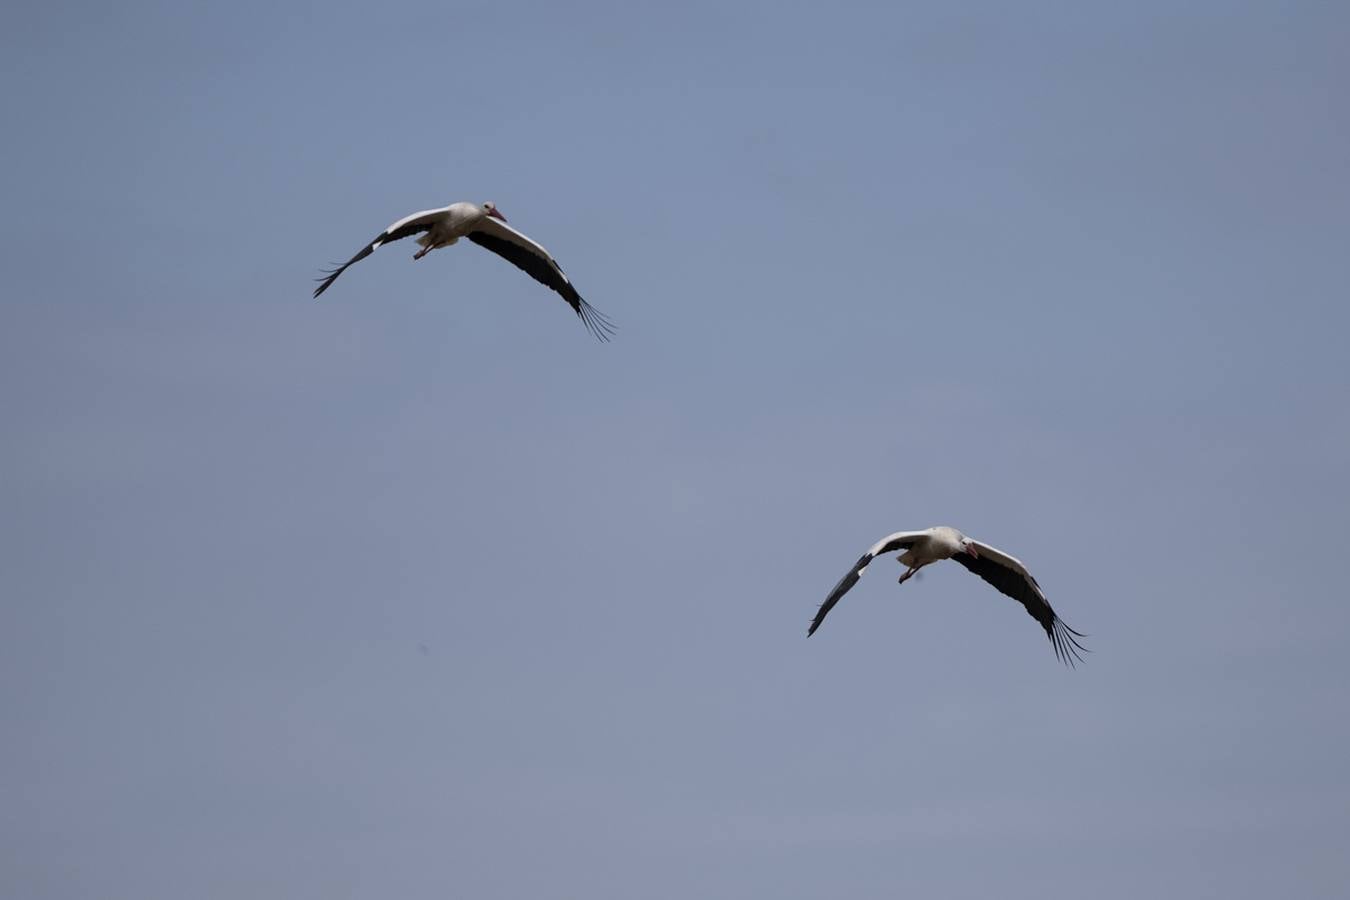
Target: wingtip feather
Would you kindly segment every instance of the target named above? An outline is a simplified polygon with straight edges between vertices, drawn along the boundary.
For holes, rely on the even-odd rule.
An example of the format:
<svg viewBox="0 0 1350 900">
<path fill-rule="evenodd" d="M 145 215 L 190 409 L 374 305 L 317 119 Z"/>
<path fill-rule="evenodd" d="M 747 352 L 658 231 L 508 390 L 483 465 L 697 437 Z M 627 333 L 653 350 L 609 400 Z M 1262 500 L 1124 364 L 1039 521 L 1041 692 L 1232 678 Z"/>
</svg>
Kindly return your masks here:
<svg viewBox="0 0 1350 900">
<path fill-rule="evenodd" d="M 600 342 L 608 343 L 617 332 L 617 327 L 602 313 L 578 296 L 575 311 L 589 332 Z"/>
<path fill-rule="evenodd" d="M 1072 669 L 1076 669 L 1077 664 L 1085 662 L 1082 654 L 1093 652 L 1076 640 L 1074 636 L 1084 636 L 1071 628 L 1056 616 L 1046 630 L 1051 640 L 1057 659 Z"/>
</svg>

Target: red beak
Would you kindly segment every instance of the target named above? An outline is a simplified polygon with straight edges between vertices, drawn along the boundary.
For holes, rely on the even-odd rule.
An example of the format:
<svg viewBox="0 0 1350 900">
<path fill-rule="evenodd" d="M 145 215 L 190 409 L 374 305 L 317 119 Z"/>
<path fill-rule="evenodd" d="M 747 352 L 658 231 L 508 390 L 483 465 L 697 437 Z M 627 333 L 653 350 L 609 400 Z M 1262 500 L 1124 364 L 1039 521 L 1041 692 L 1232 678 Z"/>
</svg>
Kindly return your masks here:
<svg viewBox="0 0 1350 900">
<path fill-rule="evenodd" d="M 977 551 L 975 545 L 966 545 L 965 551 L 972 557 L 978 559 L 979 555 Z"/>
<path fill-rule="evenodd" d="M 490 216 L 496 218 L 504 222 L 508 221 L 495 207 L 486 213 Z"/>
</svg>

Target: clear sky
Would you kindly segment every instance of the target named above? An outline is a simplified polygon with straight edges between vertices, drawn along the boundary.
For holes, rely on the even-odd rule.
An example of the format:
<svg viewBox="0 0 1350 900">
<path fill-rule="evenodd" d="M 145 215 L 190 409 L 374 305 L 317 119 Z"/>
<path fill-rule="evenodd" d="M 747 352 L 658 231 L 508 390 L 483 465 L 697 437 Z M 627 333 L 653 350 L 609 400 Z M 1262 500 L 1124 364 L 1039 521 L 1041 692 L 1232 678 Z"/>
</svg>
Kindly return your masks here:
<svg viewBox="0 0 1350 900">
<path fill-rule="evenodd" d="M 36 900 L 563 898 L 1331 898 L 1350 894 L 1345 538 L 1350 521 L 1350 112 L 1350 7 L 1332 3 L 682 3 L 131 3 L 17 5 L 0 34 L 4 291 L 0 319 L 0 896 Z M 1023 609 L 952 564 L 895 588 L 896 563 L 880 561 L 807 642 L 815 606 L 858 554 L 886 532 L 948 523 L 1021 557 L 1095 653 L 1070 672 Z M 558 257 L 585 297 L 620 326 L 612 345 L 596 344 L 558 298 L 468 242 L 413 263 L 411 242 L 377 251 L 314 303 L 311 278 L 406 212 L 488 198 Z"/>
</svg>

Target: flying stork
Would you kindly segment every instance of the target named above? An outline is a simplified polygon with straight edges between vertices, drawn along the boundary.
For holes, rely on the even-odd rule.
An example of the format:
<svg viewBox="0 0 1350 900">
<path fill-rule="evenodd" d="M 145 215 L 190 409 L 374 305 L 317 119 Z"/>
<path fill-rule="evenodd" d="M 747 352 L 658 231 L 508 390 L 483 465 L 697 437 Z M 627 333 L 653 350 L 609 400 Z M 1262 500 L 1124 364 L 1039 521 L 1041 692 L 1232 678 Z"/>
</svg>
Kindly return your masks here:
<svg viewBox="0 0 1350 900">
<path fill-rule="evenodd" d="M 808 631 L 808 637 L 818 629 L 829 612 L 856 583 L 877 555 L 903 550 L 897 560 L 908 568 L 898 580 L 901 585 L 923 567 L 937 561 L 952 559 L 1025 607 L 1030 615 L 1044 628 L 1059 659 L 1071 667 L 1082 660 L 1081 653 L 1087 650 L 1075 639 L 1085 636 L 1066 625 L 1050 606 L 1036 580 L 1019 560 L 991 546 L 969 538 L 956 529 L 945 525 L 922 530 L 898 532 L 884 538 L 871 547 L 836 585 L 820 607 Z"/>
<path fill-rule="evenodd" d="M 563 297 L 593 336 L 607 342 L 614 333 L 613 324 L 580 296 L 556 261 L 543 247 L 509 225 L 493 203 L 456 202 L 444 208 L 417 212 L 393 223 L 345 263 L 325 271 L 313 295 L 316 299 L 352 264 L 363 259 L 385 244 L 415 235 L 421 248 L 412 258 L 417 261 L 432 250 L 452 245 L 463 237 L 499 255 Z"/>
</svg>

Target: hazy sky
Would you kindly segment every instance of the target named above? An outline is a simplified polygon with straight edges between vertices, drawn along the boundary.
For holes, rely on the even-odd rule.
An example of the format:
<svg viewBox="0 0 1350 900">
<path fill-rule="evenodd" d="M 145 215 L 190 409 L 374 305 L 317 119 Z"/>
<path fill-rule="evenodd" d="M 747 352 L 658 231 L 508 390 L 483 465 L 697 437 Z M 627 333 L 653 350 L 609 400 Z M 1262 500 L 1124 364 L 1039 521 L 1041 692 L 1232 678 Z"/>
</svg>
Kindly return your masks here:
<svg viewBox="0 0 1350 900">
<path fill-rule="evenodd" d="M 1350 112 L 1350 7 L 1327 3 L 894 4 L 682 3 L 188 4 L 20 4 L 0 32 L 0 119 L 5 128 L 0 328 L 0 896 L 36 900 L 824 898 L 1343 897 L 1350 893 L 1345 547 L 1350 518 Z M 954 565 L 896 587 L 894 561 L 878 563 L 808 643 L 804 630 L 824 594 L 862 550 L 887 532 L 946 523 L 1020 556 L 1094 653 L 1078 672 L 1063 668 L 1026 612 Z M 406 213 L 459 200 L 488 200 L 554 252 L 585 296 L 621 328 L 614 344 L 596 344 L 560 300 L 503 261 L 467 243 L 412 263 L 410 242 L 380 250 L 312 302 L 312 276 Z"/>
</svg>

